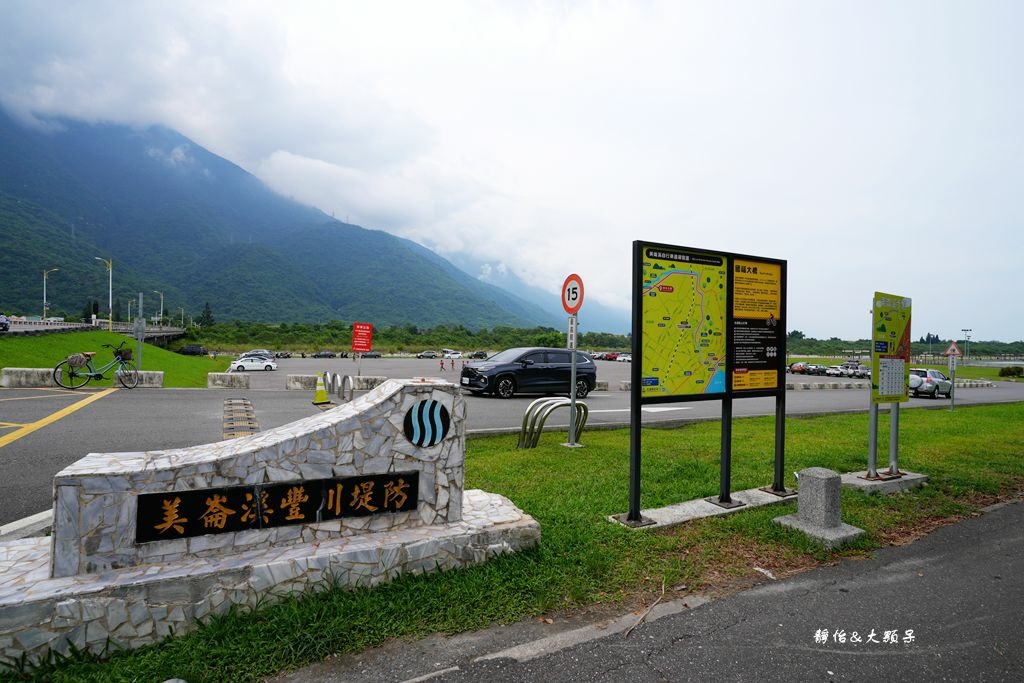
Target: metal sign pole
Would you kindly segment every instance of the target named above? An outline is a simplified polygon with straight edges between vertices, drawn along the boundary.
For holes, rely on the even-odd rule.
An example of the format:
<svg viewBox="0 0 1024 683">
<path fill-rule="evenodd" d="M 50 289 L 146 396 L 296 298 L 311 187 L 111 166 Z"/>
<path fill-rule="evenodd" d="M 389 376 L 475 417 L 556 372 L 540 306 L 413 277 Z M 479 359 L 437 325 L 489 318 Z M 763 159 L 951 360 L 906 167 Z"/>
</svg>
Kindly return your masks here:
<svg viewBox="0 0 1024 683">
<path fill-rule="evenodd" d="M 577 434 L 577 390 L 576 386 L 577 366 L 577 355 L 576 357 L 578 323 L 577 314 L 571 314 L 569 317 L 569 323 L 568 346 L 571 358 L 570 369 L 571 367 L 570 380 L 570 410 L 569 443 L 564 445 L 571 447 L 576 447 L 581 445 L 576 442 Z"/>
<path fill-rule="evenodd" d="M 877 403 L 871 400 L 869 414 L 869 446 L 867 479 L 878 479 L 876 468 L 877 456 L 878 408 Z"/>
<path fill-rule="evenodd" d="M 950 410 L 953 411 L 955 406 L 955 391 L 956 381 L 955 381 L 957 366 L 957 357 L 954 355 L 948 355 L 948 367 L 950 374 L 951 387 L 950 390 Z"/>
<path fill-rule="evenodd" d="M 898 467 L 898 447 L 899 425 L 899 403 L 891 403 L 890 418 L 889 469 L 889 474 L 895 476 L 900 474 Z"/>
<path fill-rule="evenodd" d="M 139 371 L 143 370 L 143 362 L 142 353 L 145 334 L 145 316 L 141 314 L 143 310 L 143 293 L 139 291 L 138 298 L 138 310 L 140 313 L 136 319 L 135 327 L 137 342 L 137 353 L 136 364 Z"/>
</svg>

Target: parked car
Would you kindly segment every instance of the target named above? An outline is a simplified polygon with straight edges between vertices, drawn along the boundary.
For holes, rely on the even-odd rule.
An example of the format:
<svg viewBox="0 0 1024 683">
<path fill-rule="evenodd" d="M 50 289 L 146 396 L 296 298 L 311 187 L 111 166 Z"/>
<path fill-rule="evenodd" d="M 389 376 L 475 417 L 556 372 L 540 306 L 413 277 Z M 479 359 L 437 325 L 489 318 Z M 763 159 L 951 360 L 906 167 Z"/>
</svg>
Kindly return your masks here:
<svg viewBox="0 0 1024 683">
<path fill-rule="evenodd" d="M 631 354 L 625 353 L 623 354 L 619 354 L 615 361 L 619 362 L 631 362 Z"/>
<path fill-rule="evenodd" d="M 10 327 L 10 321 L 8 317 L 4 314 L 0 313 L 0 332 L 5 332 L 9 331 Z"/>
<path fill-rule="evenodd" d="M 936 399 L 940 394 L 950 399 L 952 390 L 952 381 L 940 371 L 931 369 L 913 368 L 910 371 L 910 392 L 912 396 L 926 395 Z"/>
<path fill-rule="evenodd" d="M 278 369 L 275 361 L 271 359 L 258 356 L 245 356 L 232 362 L 231 369 L 239 372 L 249 370 L 259 370 L 270 371 Z"/>
<path fill-rule="evenodd" d="M 857 371 L 856 377 L 868 379 L 871 378 L 871 367 L 863 365 L 859 365 Z"/>
<path fill-rule="evenodd" d="M 837 365 L 828 366 L 825 371 L 825 375 L 830 376 L 838 377 L 844 375 L 843 369 Z"/>
<path fill-rule="evenodd" d="M 189 355 L 200 356 L 207 355 L 207 350 L 201 345 L 187 345 L 178 350 L 178 353 L 184 355 Z"/>
<path fill-rule="evenodd" d="M 291 358 L 291 352 L 285 351 L 277 351 L 279 352 L 275 352 L 274 357 L 277 358 Z"/>
<path fill-rule="evenodd" d="M 518 393 L 570 393 L 572 357 L 569 350 L 543 347 L 521 347 L 504 350 L 483 361 L 473 361 L 462 369 L 460 380 L 462 386 L 475 395 L 487 393 L 503 398 L 510 398 Z M 576 396 L 582 399 L 595 387 L 597 379 L 597 369 L 592 359 L 584 352 L 576 351 Z"/>
<path fill-rule="evenodd" d="M 449 350 L 445 352 L 443 357 L 446 359 L 461 359 L 463 354 L 459 351 Z"/>
<path fill-rule="evenodd" d="M 487 352 L 482 350 L 471 352 L 468 357 L 471 359 L 485 359 L 488 357 Z"/>
<path fill-rule="evenodd" d="M 433 359 L 438 357 L 438 352 L 431 350 L 426 350 L 417 354 L 417 358 L 424 359 Z"/>
<path fill-rule="evenodd" d="M 364 358 L 381 358 L 381 353 L 377 351 L 368 351 L 370 352 L 365 352 L 360 355 Z"/>
<path fill-rule="evenodd" d="M 812 375 L 825 375 L 827 369 L 825 365 L 812 364 L 808 364 L 806 367 L 805 374 Z"/>
<path fill-rule="evenodd" d="M 617 359 L 620 354 L 617 352 L 606 352 L 603 356 L 603 360 L 613 361 L 617 360 Z"/>
<path fill-rule="evenodd" d="M 809 363 L 797 361 L 790 365 L 788 369 L 790 373 L 798 374 L 802 374 L 806 372 Z"/>
<path fill-rule="evenodd" d="M 312 356 L 314 358 L 334 358 L 337 356 L 334 352 L 327 350 L 323 350 L 313 353 Z"/>
</svg>

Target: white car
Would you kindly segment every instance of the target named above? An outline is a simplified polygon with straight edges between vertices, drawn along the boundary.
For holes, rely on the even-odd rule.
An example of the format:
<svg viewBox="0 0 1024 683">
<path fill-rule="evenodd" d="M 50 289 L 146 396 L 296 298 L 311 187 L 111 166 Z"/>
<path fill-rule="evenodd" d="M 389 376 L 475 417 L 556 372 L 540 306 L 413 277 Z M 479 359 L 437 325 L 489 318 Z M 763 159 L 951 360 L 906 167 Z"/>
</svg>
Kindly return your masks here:
<svg viewBox="0 0 1024 683">
<path fill-rule="evenodd" d="M 233 361 L 231 366 L 231 370 L 240 372 L 248 370 L 260 370 L 269 371 L 278 369 L 277 363 L 273 360 L 267 358 L 254 356 L 246 356 Z"/>
<path fill-rule="evenodd" d="M 617 362 L 631 362 L 631 354 L 620 354 L 616 359 Z"/>
<path fill-rule="evenodd" d="M 461 359 L 463 354 L 459 351 L 446 350 L 443 355 L 443 358 L 448 359 Z"/>
<path fill-rule="evenodd" d="M 828 376 L 832 376 L 839 377 L 844 375 L 842 368 L 839 365 L 829 366 L 824 373 Z"/>
</svg>

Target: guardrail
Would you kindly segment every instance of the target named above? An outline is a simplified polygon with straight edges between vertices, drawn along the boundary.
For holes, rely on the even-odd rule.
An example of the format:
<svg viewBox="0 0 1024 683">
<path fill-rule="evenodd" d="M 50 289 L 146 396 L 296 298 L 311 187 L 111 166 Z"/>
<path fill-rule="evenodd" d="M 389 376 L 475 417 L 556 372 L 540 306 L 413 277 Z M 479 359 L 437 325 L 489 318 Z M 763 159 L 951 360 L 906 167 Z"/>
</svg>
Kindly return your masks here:
<svg viewBox="0 0 1024 683">
<path fill-rule="evenodd" d="M 563 397 L 545 397 L 533 401 L 527 409 L 524 415 L 517 449 L 527 449 L 536 447 L 546 421 L 553 411 L 561 407 L 569 407 L 571 403 L 570 399 Z M 589 407 L 584 403 L 577 401 L 576 426 L 574 433 L 578 439 L 585 426 L 589 415 Z"/>
</svg>

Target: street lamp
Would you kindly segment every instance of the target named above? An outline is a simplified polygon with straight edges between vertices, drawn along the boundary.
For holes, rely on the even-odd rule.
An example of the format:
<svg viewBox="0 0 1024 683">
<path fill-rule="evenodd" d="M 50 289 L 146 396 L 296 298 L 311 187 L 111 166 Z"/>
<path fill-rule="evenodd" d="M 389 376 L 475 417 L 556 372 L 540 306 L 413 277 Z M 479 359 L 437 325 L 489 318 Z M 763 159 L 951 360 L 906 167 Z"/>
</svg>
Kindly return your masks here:
<svg viewBox="0 0 1024 683">
<path fill-rule="evenodd" d="M 48 304 L 46 291 L 47 287 L 47 280 L 48 274 L 60 270 L 56 268 L 51 269 L 42 270 L 43 276 L 43 321 L 45 322 L 47 318 Z"/>
<path fill-rule="evenodd" d="M 184 328 L 184 311 L 183 307 L 179 307 L 179 309 L 181 313 L 181 327 Z"/>
<path fill-rule="evenodd" d="M 969 328 L 962 328 L 962 331 L 965 335 L 965 363 L 969 360 L 970 356 L 969 350 L 970 334 L 973 330 Z"/>
<path fill-rule="evenodd" d="M 112 260 L 104 259 L 100 257 L 94 257 L 95 259 L 101 261 L 105 264 L 108 271 L 108 331 L 112 331 Z"/>
<path fill-rule="evenodd" d="M 152 291 L 160 296 L 160 305 L 159 314 L 158 325 L 162 325 L 164 306 L 164 293 L 156 290 Z"/>
<path fill-rule="evenodd" d="M 128 312 L 127 321 L 130 325 L 132 321 L 131 315 L 131 311 L 132 301 L 130 298 L 127 300 L 128 306 Z"/>
</svg>

